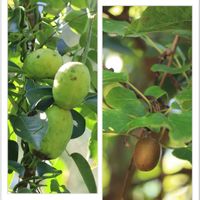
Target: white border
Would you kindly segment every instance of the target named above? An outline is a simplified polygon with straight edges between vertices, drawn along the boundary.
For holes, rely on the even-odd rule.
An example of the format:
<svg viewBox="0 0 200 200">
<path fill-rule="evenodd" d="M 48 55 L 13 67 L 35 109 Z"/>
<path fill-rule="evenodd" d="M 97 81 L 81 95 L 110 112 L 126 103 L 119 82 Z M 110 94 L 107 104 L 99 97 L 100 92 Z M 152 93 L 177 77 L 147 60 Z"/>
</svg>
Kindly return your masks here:
<svg viewBox="0 0 200 200">
<path fill-rule="evenodd" d="M 25 199 L 29 198 L 33 200 L 36 200 L 44 198 L 55 200 L 55 198 L 58 200 L 66 199 L 73 200 L 97 200 L 102 199 L 102 100 L 102 36 L 101 32 L 102 28 L 102 5 L 106 6 L 115 5 L 120 5 L 125 6 L 132 5 L 143 6 L 141 5 L 156 6 L 174 6 L 178 5 L 183 6 L 193 6 L 193 199 L 199 199 L 199 54 L 199 0 L 170 0 L 166 1 L 162 0 L 116 0 L 98 0 L 98 93 L 98 161 L 98 194 L 52 194 L 7 194 L 7 142 L 1 142 L 3 141 L 7 141 L 7 82 L 7 11 L 7 1 L 0 1 L 1 6 L 0 15 L 1 13 L 0 20 L 1 43 L 0 54 L 1 52 L 0 58 L 1 66 L 0 64 L 1 74 L 0 84 L 1 90 L 0 94 L 1 102 L 1 122 L 0 126 L 1 130 L 0 138 L 1 138 L 0 144 L 1 152 L 1 158 L 0 189 L 0 200 L 12 200 Z"/>
</svg>

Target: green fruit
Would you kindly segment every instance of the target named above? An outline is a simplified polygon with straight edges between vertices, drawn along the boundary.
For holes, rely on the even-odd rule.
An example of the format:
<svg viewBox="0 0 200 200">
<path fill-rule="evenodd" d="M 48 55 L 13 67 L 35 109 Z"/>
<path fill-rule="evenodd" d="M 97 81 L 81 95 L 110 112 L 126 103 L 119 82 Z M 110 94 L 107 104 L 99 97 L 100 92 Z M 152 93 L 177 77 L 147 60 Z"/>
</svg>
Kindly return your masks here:
<svg viewBox="0 0 200 200">
<path fill-rule="evenodd" d="M 134 161 L 136 168 L 142 171 L 149 171 L 151 170 L 158 164 L 161 154 L 162 151 L 161 146 L 155 139 L 151 138 L 145 138 L 140 140 L 139 140 L 136 145 L 133 156 Z"/>
<path fill-rule="evenodd" d="M 90 76 L 88 68 L 83 64 L 79 62 L 69 62 L 60 67 L 60 68 L 56 74 L 55 77 L 53 87 L 53 96 L 56 104 L 61 107 L 65 109 L 71 109 L 79 105 L 84 99 L 88 93 L 89 92 L 90 84 Z"/>
<path fill-rule="evenodd" d="M 53 78 L 60 67 L 63 63 L 62 56 L 57 52 L 53 50 L 49 49 L 39 49 L 29 54 L 26 58 L 24 62 L 23 69 L 25 73 L 28 77 L 36 79 Z"/>
<path fill-rule="evenodd" d="M 31 152 L 41 159 L 47 159 L 45 160 L 53 159 L 57 158 L 65 149 L 71 137 L 73 128 L 73 120 L 72 116 L 70 112 L 62 109 L 57 106 L 54 105 L 52 106 L 46 110 L 46 114 L 48 119 L 48 128 L 46 133 L 44 137 L 41 142 L 40 149 L 36 149 L 33 145 L 29 145 Z"/>
</svg>

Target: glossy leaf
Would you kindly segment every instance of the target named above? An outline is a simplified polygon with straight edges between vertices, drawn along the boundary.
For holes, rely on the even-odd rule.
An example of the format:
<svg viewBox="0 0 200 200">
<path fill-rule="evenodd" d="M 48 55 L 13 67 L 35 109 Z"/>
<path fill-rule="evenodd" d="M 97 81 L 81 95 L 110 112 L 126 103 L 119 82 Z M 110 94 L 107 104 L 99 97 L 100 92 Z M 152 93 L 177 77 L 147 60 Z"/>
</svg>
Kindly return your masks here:
<svg viewBox="0 0 200 200">
<path fill-rule="evenodd" d="M 46 174 L 52 174 L 56 176 L 60 175 L 62 172 L 61 170 L 58 170 L 44 162 L 38 162 L 37 167 L 36 169 L 39 176 L 44 176 Z"/>
<path fill-rule="evenodd" d="M 10 170 L 14 171 L 18 173 L 20 177 L 23 177 L 25 170 L 25 169 L 21 164 L 16 162 L 17 161 L 9 160 L 8 163 L 8 170 Z"/>
<path fill-rule="evenodd" d="M 50 87 L 36 87 L 38 88 L 29 89 L 26 93 L 26 97 L 31 108 L 32 109 L 38 108 L 39 109 L 44 110 L 53 103 L 52 88 Z M 40 105 L 43 104 L 43 106 Z"/>
<path fill-rule="evenodd" d="M 92 193 L 96 193 L 97 191 L 97 189 L 95 181 L 93 174 L 91 170 L 91 168 L 87 161 L 81 154 L 77 153 L 75 153 L 71 154 L 71 156 L 72 158 L 76 164 L 83 179 L 87 187 L 89 192 Z"/>
<path fill-rule="evenodd" d="M 74 122 L 73 131 L 71 138 L 72 139 L 80 137 L 85 132 L 86 124 L 84 117 L 78 112 L 74 110 L 71 110 L 71 112 L 73 119 Z"/>
<path fill-rule="evenodd" d="M 20 67 L 11 61 L 8 61 L 8 72 L 11 73 L 22 73 L 22 71 Z"/>
<path fill-rule="evenodd" d="M 48 121 L 46 116 L 45 113 L 39 113 L 33 116 L 20 115 L 18 116 L 11 115 L 9 118 L 10 121 L 16 134 L 20 137 L 25 141 L 32 144 L 37 148 L 35 149 L 39 149 L 42 140 L 47 131 L 48 125 Z"/>
<path fill-rule="evenodd" d="M 89 142 L 90 158 L 94 159 L 97 165 L 98 153 L 98 149 L 97 134 L 97 122 L 94 126 L 93 131 L 92 129 L 91 137 Z"/>
<path fill-rule="evenodd" d="M 52 181 L 51 179 L 51 183 L 50 188 L 51 192 L 55 192 L 60 193 L 59 185 L 57 181 L 58 180 L 53 179 Z"/>
<path fill-rule="evenodd" d="M 90 107 L 90 110 L 96 113 L 97 113 L 97 95 L 94 93 L 90 93 L 92 94 L 89 94 L 86 98 L 84 102 L 84 106 L 85 104 L 89 109 Z"/>
<path fill-rule="evenodd" d="M 8 160 L 15 161 L 17 162 L 18 158 L 18 155 L 19 147 L 17 142 L 12 140 L 8 140 Z M 14 171 L 12 170 L 8 170 L 9 173 L 11 173 Z"/>
</svg>

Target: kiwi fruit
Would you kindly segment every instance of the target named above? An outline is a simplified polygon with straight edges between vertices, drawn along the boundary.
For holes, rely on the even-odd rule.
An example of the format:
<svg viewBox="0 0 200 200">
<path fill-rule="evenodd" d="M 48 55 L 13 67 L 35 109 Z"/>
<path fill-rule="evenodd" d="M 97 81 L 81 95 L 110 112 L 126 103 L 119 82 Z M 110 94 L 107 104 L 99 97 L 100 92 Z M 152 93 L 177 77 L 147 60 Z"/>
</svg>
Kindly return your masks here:
<svg viewBox="0 0 200 200">
<path fill-rule="evenodd" d="M 141 139 L 136 143 L 135 149 L 133 154 L 133 158 L 136 168 L 142 171 L 149 171 L 153 169 L 158 163 L 160 159 L 162 151 L 162 150 L 161 146 L 159 142 L 153 138 L 149 137 Z"/>
</svg>

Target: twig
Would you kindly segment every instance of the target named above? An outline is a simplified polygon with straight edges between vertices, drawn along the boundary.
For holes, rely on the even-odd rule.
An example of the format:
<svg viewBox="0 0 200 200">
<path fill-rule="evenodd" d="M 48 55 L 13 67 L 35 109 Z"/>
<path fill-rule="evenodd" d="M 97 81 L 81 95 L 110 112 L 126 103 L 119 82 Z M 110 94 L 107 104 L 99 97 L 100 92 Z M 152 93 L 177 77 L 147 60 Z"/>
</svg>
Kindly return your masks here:
<svg viewBox="0 0 200 200">
<path fill-rule="evenodd" d="M 120 200 L 124 200 L 127 198 L 125 198 L 126 196 L 129 184 L 132 179 L 132 178 L 131 174 L 133 170 L 133 166 L 134 160 L 133 162 L 133 157 L 132 155 L 131 159 L 128 169 L 125 176 L 124 181 L 122 188 L 122 194 L 120 198 Z"/>
<path fill-rule="evenodd" d="M 88 25 L 87 40 L 86 47 L 85 47 L 83 52 L 82 55 L 82 61 L 85 65 L 86 62 L 88 53 L 90 46 L 92 35 L 92 28 L 95 16 L 95 15 L 96 14 L 92 15 L 91 14 L 88 10 L 89 20 Z"/>
<path fill-rule="evenodd" d="M 180 38 L 179 35 L 176 35 L 173 41 L 171 51 L 171 56 L 170 54 L 169 59 L 167 65 L 169 67 L 172 65 L 173 59 L 176 49 L 178 42 Z M 160 86 L 161 88 L 167 76 L 167 73 L 164 73 L 160 82 Z"/>
<path fill-rule="evenodd" d="M 143 95 L 143 93 L 138 90 L 134 85 L 129 82 L 127 82 L 128 86 L 130 86 L 143 100 L 148 104 L 150 112 L 152 112 L 152 106 L 150 102 L 146 97 L 147 96 Z"/>
</svg>

